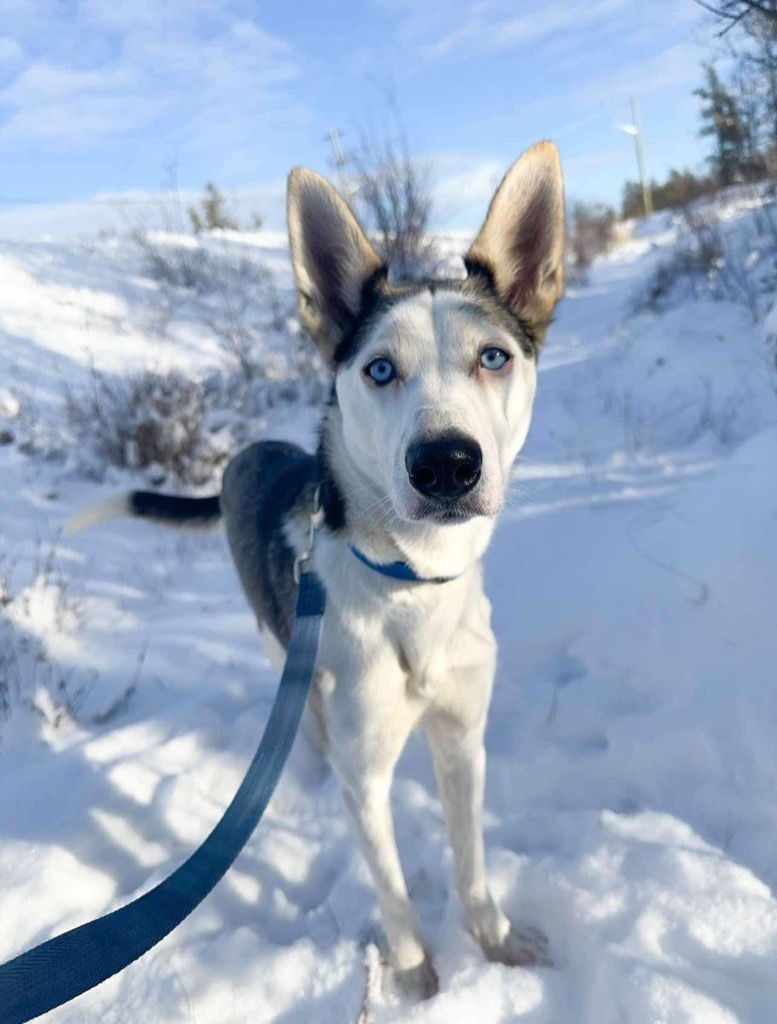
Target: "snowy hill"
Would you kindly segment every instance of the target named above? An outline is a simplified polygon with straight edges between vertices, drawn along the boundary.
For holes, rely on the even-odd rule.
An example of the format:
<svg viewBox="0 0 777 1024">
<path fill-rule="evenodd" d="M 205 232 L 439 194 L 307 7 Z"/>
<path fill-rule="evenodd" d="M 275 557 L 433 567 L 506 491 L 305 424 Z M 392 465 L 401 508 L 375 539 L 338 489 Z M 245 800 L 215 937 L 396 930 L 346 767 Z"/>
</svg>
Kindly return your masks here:
<svg viewBox="0 0 777 1024">
<path fill-rule="evenodd" d="M 681 290 L 657 310 L 634 312 L 650 278 L 677 240 L 676 224 L 663 216 L 594 266 L 589 285 L 569 288 L 543 355 L 533 431 L 516 469 L 514 494 L 486 560 L 501 661 L 488 733 L 487 846 L 493 887 L 509 912 L 548 931 L 556 967 L 528 972 L 487 963 L 463 927 L 452 884 L 452 865 L 428 753 L 416 738 L 400 763 L 393 796 L 400 851 L 441 981 L 441 995 L 413 1009 L 379 998 L 371 1011 L 374 1024 L 402 1021 L 495 1024 L 772 1024 L 777 1003 L 777 908 L 774 852 L 777 829 L 777 644 L 773 610 L 777 583 L 777 379 L 766 325 L 754 322 L 752 304 L 704 284 Z M 175 274 L 154 274 L 147 251 L 126 240 L 0 244 L 0 464 L 2 468 L 0 570 L 0 960 L 129 900 L 168 874 L 206 835 L 235 791 L 262 729 L 277 684 L 236 581 L 222 534 L 179 535 L 129 521 L 73 538 L 60 535 L 66 518 L 88 503 L 148 481 L 207 491 L 230 451 L 250 437 L 285 436 L 311 444 L 321 383 L 318 367 L 304 358 L 291 318 L 290 277 L 282 239 L 259 235 L 205 240 L 155 239 Z M 166 941 L 115 979 L 46 1017 L 52 1022 L 340 1024 L 357 1020 L 364 988 L 365 949 L 378 919 L 372 884 L 345 826 L 334 781 L 300 741 L 265 818 L 233 870 L 196 913 Z M 132 404 L 132 380 L 147 369 L 191 381 L 197 441 L 175 471 L 119 441 L 117 465 L 107 464 L 99 402 Z M 725 238 L 756 253 L 751 266 L 767 267 L 770 237 L 746 203 L 725 211 Z M 244 336 L 261 340 L 246 371 L 236 346 Z M 755 279 L 757 313 L 771 302 L 764 275 Z"/>
</svg>

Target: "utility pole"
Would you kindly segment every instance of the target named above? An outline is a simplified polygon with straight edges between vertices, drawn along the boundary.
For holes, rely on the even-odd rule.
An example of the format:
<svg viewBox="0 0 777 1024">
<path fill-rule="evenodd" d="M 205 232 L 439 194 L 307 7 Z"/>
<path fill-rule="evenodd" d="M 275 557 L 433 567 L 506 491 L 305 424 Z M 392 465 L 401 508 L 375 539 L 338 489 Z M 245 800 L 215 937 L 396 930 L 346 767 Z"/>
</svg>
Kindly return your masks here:
<svg viewBox="0 0 777 1024">
<path fill-rule="evenodd" d="M 632 124 L 618 125 L 618 129 L 635 138 L 636 151 L 643 199 L 644 214 L 649 217 L 653 212 L 653 207 L 651 190 L 646 174 L 641 126 L 639 122 L 637 101 L 633 93 L 630 93 L 630 100 L 632 116 Z"/>
<path fill-rule="evenodd" d="M 636 146 L 638 163 L 642 188 L 645 216 L 650 216 L 653 212 L 652 196 L 649 183 L 646 175 L 641 126 L 639 120 L 637 102 L 634 94 L 630 93 L 630 101 L 632 114 L 632 118 L 635 129 L 634 137 Z"/>
<path fill-rule="evenodd" d="M 333 163 L 337 175 L 339 191 L 348 202 L 350 198 L 350 189 L 345 172 L 348 162 L 347 158 L 344 153 L 340 141 L 340 130 L 336 127 L 329 130 L 327 137 L 331 147 L 333 155 Z"/>
</svg>

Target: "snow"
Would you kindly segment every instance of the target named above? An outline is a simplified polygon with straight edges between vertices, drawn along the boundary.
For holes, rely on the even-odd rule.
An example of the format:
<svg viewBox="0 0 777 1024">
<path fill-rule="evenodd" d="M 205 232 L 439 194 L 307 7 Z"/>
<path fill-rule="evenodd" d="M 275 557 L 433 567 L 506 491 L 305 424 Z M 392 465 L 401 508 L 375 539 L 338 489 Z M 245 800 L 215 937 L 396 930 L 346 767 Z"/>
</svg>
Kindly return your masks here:
<svg viewBox="0 0 777 1024">
<path fill-rule="evenodd" d="M 589 286 L 570 288 L 544 351 L 533 431 L 516 468 L 514 491 L 485 563 L 501 657 L 488 733 L 486 841 L 492 886 L 510 915 L 549 933 L 555 967 L 520 971 L 487 962 L 465 930 L 452 882 L 452 862 L 428 754 L 420 737 L 412 740 L 399 766 L 392 799 L 403 863 L 442 985 L 437 998 L 412 1008 L 381 992 L 372 999 L 370 1021 L 498 1024 L 772 1024 L 777 1003 L 777 912 L 774 841 L 777 830 L 777 639 L 773 611 L 777 582 L 777 381 L 768 342 L 775 315 L 756 325 L 746 305 L 686 295 L 661 313 L 634 313 L 633 299 L 678 232 L 660 215 L 593 267 Z M 179 368 L 200 379 L 229 361 L 184 299 L 174 305 L 163 335 L 157 330 L 158 294 L 129 241 L 7 243 L 0 246 L 0 427 L 2 464 L 0 586 L 0 960 L 132 899 L 168 874 L 206 835 L 232 797 L 262 731 L 277 682 L 233 573 L 221 532 L 173 534 L 139 522 L 108 522 L 88 534 L 62 535 L 68 517 L 148 478 L 116 469 L 85 476 L 63 413 L 63 392 L 89 388 L 93 366 L 119 380 L 147 366 Z M 379 920 L 372 883 L 347 830 L 334 780 L 301 737 L 264 820 L 236 864 L 199 910 L 159 946 L 116 978 L 44 1018 L 52 1022 L 356 1022 Z M 313 439 L 315 410 L 287 401 L 252 417 L 251 435 Z M 248 236 L 207 241 L 217 254 L 244 252 L 272 267 L 282 296 L 290 299 L 286 254 L 279 237 Z M 751 238 L 753 197 L 725 206 L 726 230 Z"/>
</svg>

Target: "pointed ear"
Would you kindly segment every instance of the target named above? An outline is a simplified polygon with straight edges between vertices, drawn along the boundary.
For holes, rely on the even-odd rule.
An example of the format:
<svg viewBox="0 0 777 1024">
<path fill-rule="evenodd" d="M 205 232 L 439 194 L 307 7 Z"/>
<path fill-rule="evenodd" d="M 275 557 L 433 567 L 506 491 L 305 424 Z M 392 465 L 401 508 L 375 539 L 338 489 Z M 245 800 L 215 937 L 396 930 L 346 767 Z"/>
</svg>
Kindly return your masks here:
<svg viewBox="0 0 777 1024">
<path fill-rule="evenodd" d="M 485 222 L 465 258 L 465 264 L 470 275 L 485 273 L 491 280 L 500 299 L 529 326 L 538 342 L 544 337 L 553 309 L 563 290 L 563 246 L 564 206 L 562 177 L 558 152 L 554 144 L 546 141 L 537 144 L 525 152 L 508 171 L 492 200 Z"/>
<path fill-rule="evenodd" d="M 289 174 L 287 212 L 292 262 L 297 285 L 300 322 L 311 334 L 326 360 L 331 363 L 338 345 L 360 312 L 364 284 L 385 267 L 370 244 L 348 206 L 329 183 L 313 172 L 303 168 L 296 168 Z"/>
</svg>

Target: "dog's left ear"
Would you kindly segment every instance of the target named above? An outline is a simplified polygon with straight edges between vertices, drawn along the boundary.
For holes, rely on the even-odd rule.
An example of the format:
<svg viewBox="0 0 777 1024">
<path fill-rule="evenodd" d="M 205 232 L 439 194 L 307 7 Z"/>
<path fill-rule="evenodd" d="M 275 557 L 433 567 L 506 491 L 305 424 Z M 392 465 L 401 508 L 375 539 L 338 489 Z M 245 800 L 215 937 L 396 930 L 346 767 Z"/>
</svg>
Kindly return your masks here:
<svg viewBox="0 0 777 1024">
<path fill-rule="evenodd" d="M 513 164 L 500 185 L 491 203 L 485 222 L 465 258 L 465 264 L 470 275 L 486 272 L 500 298 L 514 313 L 526 322 L 538 342 L 542 341 L 554 307 L 563 290 L 564 201 L 562 176 L 558 151 L 553 143 L 546 141 L 531 147 Z"/>
<path fill-rule="evenodd" d="M 298 292 L 300 321 L 313 337 L 327 362 L 331 363 L 338 345 L 360 311 L 364 283 L 385 269 L 383 263 L 372 247 L 348 206 L 328 182 L 313 172 L 303 168 L 296 168 L 289 174 L 287 212 L 292 261 Z"/>
</svg>

